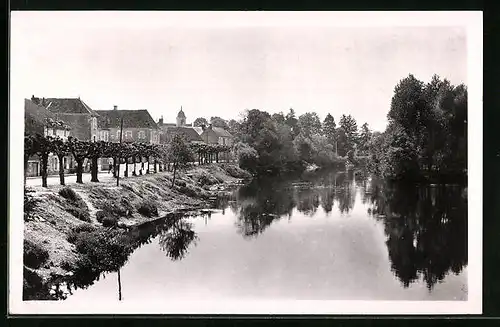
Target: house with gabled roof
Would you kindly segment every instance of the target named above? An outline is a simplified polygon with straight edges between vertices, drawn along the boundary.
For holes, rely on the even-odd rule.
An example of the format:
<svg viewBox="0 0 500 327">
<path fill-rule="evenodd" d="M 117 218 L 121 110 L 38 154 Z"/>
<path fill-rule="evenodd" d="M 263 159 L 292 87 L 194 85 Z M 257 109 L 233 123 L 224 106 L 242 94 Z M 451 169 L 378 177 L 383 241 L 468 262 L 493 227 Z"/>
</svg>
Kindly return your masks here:
<svg viewBox="0 0 500 327">
<path fill-rule="evenodd" d="M 205 143 L 214 144 L 219 144 L 224 145 L 231 146 L 233 142 L 233 137 L 228 131 L 223 128 L 219 127 L 213 127 L 211 123 L 207 126 L 202 126 L 202 132 L 200 136 Z"/>
<path fill-rule="evenodd" d="M 66 122 L 71 128 L 71 136 L 81 140 L 93 140 L 97 138 L 97 120 L 98 114 L 85 103 L 84 101 L 79 98 L 43 98 L 40 102 L 45 108 L 54 114 L 57 118 Z"/>
<path fill-rule="evenodd" d="M 172 139 L 174 135 L 181 135 L 188 142 L 201 142 L 202 140 L 199 135 L 192 126 L 186 123 L 186 117 L 181 105 L 181 108 L 176 118 L 176 123 L 163 123 L 163 117 L 159 118 L 158 125 L 161 131 L 160 142 L 163 143 L 168 143 Z"/>
<path fill-rule="evenodd" d="M 159 128 L 147 109 L 131 110 L 118 109 L 115 105 L 113 110 L 98 110 L 95 112 L 99 115 L 98 120 L 98 139 L 101 140 L 113 142 L 120 142 L 120 133 L 121 121 L 123 118 L 123 129 L 122 142 L 140 142 L 158 144 L 160 140 L 159 135 Z"/>
</svg>

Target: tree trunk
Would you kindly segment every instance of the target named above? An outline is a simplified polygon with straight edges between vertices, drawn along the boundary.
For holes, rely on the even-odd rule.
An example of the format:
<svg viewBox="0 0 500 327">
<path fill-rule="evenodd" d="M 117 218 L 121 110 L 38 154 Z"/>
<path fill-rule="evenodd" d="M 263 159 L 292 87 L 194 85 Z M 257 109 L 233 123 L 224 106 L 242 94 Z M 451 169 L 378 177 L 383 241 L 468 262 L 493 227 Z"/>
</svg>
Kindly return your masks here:
<svg viewBox="0 0 500 327">
<path fill-rule="evenodd" d="M 141 164 L 140 175 L 143 175 L 144 163 L 142 159 L 144 158 L 140 157 L 141 161 Z"/>
<path fill-rule="evenodd" d="M 82 173 L 83 175 L 83 163 L 84 159 L 83 158 L 75 161 L 77 161 L 77 169 L 76 171 L 77 179 L 76 183 L 83 184 Z"/>
<path fill-rule="evenodd" d="M 136 169 L 136 158 L 137 160 L 136 156 L 133 156 L 133 165 L 134 163 L 132 175 L 135 176 L 137 176 Z"/>
<path fill-rule="evenodd" d="M 128 172 L 129 158 L 126 158 L 125 161 L 125 168 L 124 177 L 128 177 Z"/>
<path fill-rule="evenodd" d="M 148 155 L 147 160 L 147 169 L 146 174 L 149 174 L 150 172 L 150 158 Z"/>
<path fill-rule="evenodd" d="M 46 154 L 42 154 L 41 157 L 41 164 L 42 162 L 41 168 L 42 186 L 43 187 L 47 187 L 47 178 L 48 160 L 48 153 Z"/>
<path fill-rule="evenodd" d="M 113 157 L 113 177 L 116 178 L 117 176 L 117 158 L 115 157 Z"/>
<path fill-rule="evenodd" d="M 157 161 L 158 160 L 154 159 L 154 173 L 157 173 Z"/>
<path fill-rule="evenodd" d="M 65 184 L 64 167 L 64 156 L 62 155 L 58 155 L 59 169 L 60 185 L 64 186 Z"/>
<path fill-rule="evenodd" d="M 173 188 L 175 184 L 176 172 L 177 168 L 176 170 L 177 166 L 175 162 L 173 164 L 173 175 L 172 184 L 172 188 Z"/>
<path fill-rule="evenodd" d="M 220 162 L 219 161 L 218 154 L 220 153 L 216 152 L 215 155 L 216 163 Z"/>
<path fill-rule="evenodd" d="M 95 157 L 91 158 L 91 182 L 99 182 L 98 177 L 98 157 Z"/>
<path fill-rule="evenodd" d="M 163 170 L 163 162 L 160 161 L 159 164 L 159 171 L 162 172 Z"/>
</svg>

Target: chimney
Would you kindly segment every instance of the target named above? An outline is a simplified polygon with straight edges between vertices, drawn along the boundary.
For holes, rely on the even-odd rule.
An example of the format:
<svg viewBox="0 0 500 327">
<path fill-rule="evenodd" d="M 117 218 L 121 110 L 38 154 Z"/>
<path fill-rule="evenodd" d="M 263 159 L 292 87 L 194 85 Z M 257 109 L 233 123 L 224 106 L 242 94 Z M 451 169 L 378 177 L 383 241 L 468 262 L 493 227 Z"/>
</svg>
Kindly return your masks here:
<svg viewBox="0 0 500 327">
<path fill-rule="evenodd" d="M 114 105 L 113 108 L 113 110 L 117 110 L 117 105 Z"/>
<path fill-rule="evenodd" d="M 163 124 L 163 117 L 162 115 L 158 122 L 158 123 L 161 127 Z"/>
</svg>

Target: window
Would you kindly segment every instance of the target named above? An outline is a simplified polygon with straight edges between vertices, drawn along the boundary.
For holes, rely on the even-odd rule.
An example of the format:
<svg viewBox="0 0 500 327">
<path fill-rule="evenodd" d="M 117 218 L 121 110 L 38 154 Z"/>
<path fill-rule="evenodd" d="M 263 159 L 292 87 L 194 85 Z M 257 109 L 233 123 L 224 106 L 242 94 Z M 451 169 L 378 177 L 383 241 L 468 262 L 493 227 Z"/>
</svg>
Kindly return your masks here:
<svg viewBox="0 0 500 327">
<path fill-rule="evenodd" d="M 146 137 L 145 132 L 146 131 L 142 131 L 142 130 L 138 132 L 138 138 L 140 139 L 144 139 Z"/>
<path fill-rule="evenodd" d="M 92 129 L 97 129 L 97 118 L 93 117 L 92 120 L 91 125 L 92 123 Z"/>
<path fill-rule="evenodd" d="M 125 131 L 125 138 L 128 139 L 132 138 L 132 131 Z"/>
<path fill-rule="evenodd" d="M 116 137 L 119 141 L 120 138 L 120 130 L 117 130 Z"/>
</svg>

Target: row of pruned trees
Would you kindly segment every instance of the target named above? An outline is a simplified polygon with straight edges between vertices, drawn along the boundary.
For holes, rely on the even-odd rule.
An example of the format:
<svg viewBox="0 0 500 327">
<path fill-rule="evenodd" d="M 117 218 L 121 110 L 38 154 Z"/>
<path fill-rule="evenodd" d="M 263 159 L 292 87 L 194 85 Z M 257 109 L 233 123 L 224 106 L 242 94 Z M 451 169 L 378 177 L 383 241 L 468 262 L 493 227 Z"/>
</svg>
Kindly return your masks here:
<svg viewBox="0 0 500 327">
<path fill-rule="evenodd" d="M 129 164 L 133 164 L 132 176 L 136 176 L 136 164 L 141 163 L 141 168 L 138 172 L 141 176 L 146 162 L 146 174 L 150 174 L 150 163 L 153 163 L 153 171 L 173 170 L 174 174 L 173 183 L 175 182 L 175 175 L 178 169 L 186 166 L 195 161 L 195 155 L 199 164 L 210 163 L 214 161 L 219 162 L 219 154 L 229 152 L 231 147 L 215 144 L 194 143 L 188 145 L 182 136 L 178 135 L 174 136 L 170 142 L 166 144 L 128 143 L 119 143 L 100 141 L 84 141 L 71 137 L 66 140 L 56 137 L 35 134 L 25 136 L 24 143 L 24 156 L 25 178 L 28 160 L 31 156 L 39 155 L 41 163 L 42 186 L 47 188 L 48 160 L 51 154 L 57 156 L 59 163 L 60 184 L 65 186 L 64 157 L 72 155 L 77 165 L 76 169 L 77 183 L 83 183 L 82 175 L 85 159 L 90 160 L 91 164 L 91 182 L 98 182 L 98 158 L 113 158 L 113 174 L 116 178 L 119 173 L 119 163 L 126 163 L 124 177 L 129 177 Z"/>
</svg>

